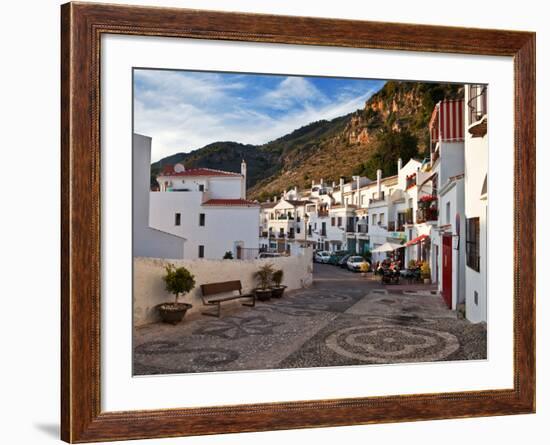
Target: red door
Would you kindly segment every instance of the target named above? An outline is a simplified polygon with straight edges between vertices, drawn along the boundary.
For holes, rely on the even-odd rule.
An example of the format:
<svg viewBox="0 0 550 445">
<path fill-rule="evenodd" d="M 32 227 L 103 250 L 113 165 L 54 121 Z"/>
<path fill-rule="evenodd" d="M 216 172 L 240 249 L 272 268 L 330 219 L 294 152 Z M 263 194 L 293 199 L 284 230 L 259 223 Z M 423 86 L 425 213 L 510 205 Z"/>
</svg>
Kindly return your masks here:
<svg viewBox="0 0 550 445">
<path fill-rule="evenodd" d="M 452 235 L 443 235 L 442 240 L 442 295 L 448 307 L 451 308 L 452 306 Z"/>
</svg>

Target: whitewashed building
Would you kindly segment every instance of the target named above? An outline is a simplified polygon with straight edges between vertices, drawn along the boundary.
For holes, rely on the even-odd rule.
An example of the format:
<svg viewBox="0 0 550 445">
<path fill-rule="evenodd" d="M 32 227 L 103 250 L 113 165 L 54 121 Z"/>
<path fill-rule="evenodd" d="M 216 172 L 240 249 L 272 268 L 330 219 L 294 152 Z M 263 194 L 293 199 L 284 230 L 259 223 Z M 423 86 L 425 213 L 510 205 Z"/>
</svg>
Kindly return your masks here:
<svg viewBox="0 0 550 445">
<path fill-rule="evenodd" d="M 488 157 L 487 114 L 487 85 L 465 85 L 466 102 L 465 113 L 466 128 L 465 141 L 465 178 L 464 182 L 465 206 L 466 290 L 465 294 L 466 308 L 466 317 L 473 322 L 486 322 L 487 318 L 487 183 Z"/>
<path fill-rule="evenodd" d="M 464 303 L 465 283 L 465 245 L 463 241 L 464 223 L 464 173 L 465 169 L 464 152 L 465 148 L 464 141 L 465 128 L 464 121 L 464 99 L 457 100 L 443 100 L 436 105 L 433 111 L 429 126 L 430 136 L 430 164 L 429 172 L 434 194 L 437 198 L 434 206 L 437 210 L 437 222 L 430 234 L 431 248 L 432 280 L 438 283 L 438 288 L 449 308 L 456 310 L 459 305 Z"/>
<path fill-rule="evenodd" d="M 150 204 L 149 225 L 153 228 L 184 238 L 184 259 L 204 258 L 221 259 L 229 251 L 235 259 L 253 258 L 257 256 L 259 245 L 258 223 L 260 210 L 259 204 L 246 199 L 246 164 L 243 160 L 240 173 L 204 168 L 186 169 L 183 164 L 167 165 L 157 179 L 160 191 L 150 192 Z"/>
<path fill-rule="evenodd" d="M 184 239 L 174 234 L 149 227 L 150 183 L 151 149 L 151 138 L 140 134 L 133 134 L 133 155 L 132 159 L 133 177 L 132 181 L 133 185 L 132 204 L 133 224 L 132 237 L 133 257 L 144 257 L 182 259 L 184 254 Z"/>
</svg>

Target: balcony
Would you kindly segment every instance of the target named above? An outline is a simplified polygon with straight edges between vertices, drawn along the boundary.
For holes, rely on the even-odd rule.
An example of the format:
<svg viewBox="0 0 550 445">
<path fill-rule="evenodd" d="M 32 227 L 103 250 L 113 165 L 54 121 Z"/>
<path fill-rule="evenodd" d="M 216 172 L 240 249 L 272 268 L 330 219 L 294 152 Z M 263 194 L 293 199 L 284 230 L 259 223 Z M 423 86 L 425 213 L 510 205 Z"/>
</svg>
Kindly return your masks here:
<svg viewBox="0 0 550 445">
<path fill-rule="evenodd" d="M 320 210 L 317 212 L 317 216 L 320 217 L 328 217 L 329 215 L 329 214 L 328 210 Z"/>
<path fill-rule="evenodd" d="M 406 179 L 406 188 L 407 190 L 412 187 L 416 185 L 416 173 L 414 173 L 412 174 L 407 176 Z"/>
<path fill-rule="evenodd" d="M 474 137 L 483 137 L 487 132 L 487 85 L 470 85 L 469 99 L 467 105 L 469 110 L 468 132 Z"/>
<path fill-rule="evenodd" d="M 416 220 L 418 224 L 424 223 L 426 222 L 437 221 L 438 217 L 438 208 L 436 207 L 428 207 L 426 208 L 418 208 L 416 216 Z"/>
<path fill-rule="evenodd" d="M 346 227 L 346 233 L 354 233 L 355 231 L 355 226 L 352 224 L 347 224 Z"/>
<path fill-rule="evenodd" d="M 295 236 L 294 232 L 289 232 L 288 231 L 287 236 L 290 239 L 294 239 L 295 237 Z"/>
</svg>

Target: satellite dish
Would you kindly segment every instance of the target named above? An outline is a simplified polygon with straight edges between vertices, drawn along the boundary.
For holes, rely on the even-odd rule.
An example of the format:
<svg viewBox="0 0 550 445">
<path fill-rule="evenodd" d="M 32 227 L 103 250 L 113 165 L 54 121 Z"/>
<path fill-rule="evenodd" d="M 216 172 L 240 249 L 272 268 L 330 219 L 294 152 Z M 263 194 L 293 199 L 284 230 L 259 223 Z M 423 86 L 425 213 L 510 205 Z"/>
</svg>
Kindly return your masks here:
<svg viewBox="0 0 550 445">
<path fill-rule="evenodd" d="M 179 163 L 178 163 L 174 165 L 174 170 L 176 173 L 180 173 L 185 171 L 185 168 L 183 164 Z"/>
</svg>

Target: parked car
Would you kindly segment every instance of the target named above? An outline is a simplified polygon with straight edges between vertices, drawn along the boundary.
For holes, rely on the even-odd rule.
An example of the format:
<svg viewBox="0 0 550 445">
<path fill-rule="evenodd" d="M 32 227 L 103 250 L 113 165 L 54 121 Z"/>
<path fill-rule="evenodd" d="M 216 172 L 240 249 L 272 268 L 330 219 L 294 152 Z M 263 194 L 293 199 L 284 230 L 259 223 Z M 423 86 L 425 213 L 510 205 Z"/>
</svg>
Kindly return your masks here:
<svg viewBox="0 0 550 445">
<path fill-rule="evenodd" d="M 347 268 L 347 263 L 348 259 L 353 255 L 349 254 L 346 254 L 339 259 L 338 264 L 339 266 L 343 268 Z"/>
<path fill-rule="evenodd" d="M 351 271 L 357 272 L 361 271 L 364 266 L 362 265 L 366 263 L 367 267 L 366 271 L 370 269 L 370 264 L 361 256 L 350 256 L 350 257 L 347 261 L 347 268 Z"/>
<path fill-rule="evenodd" d="M 273 252 L 261 252 L 258 256 L 259 259 L 273 258 L 283 256 L 279 253 Z"/>
<path fill-rule="evenodd" d="M 315 253 L 314 261 L 318 263 L 322 263 L 324 264 L 328 263 L 328 262 L 330 258 L 330 253 L 325 251 L 319 251 Z"/>
<path fill-rule="evenodd" d="M 344 250 L 344 252 L 340 251 L 336 251 L 338 252 L 333 252 L 329 259 L 328 264 L 334 265 L 338 265 L 341 258 L 347 254 Z"/>
</svg>

